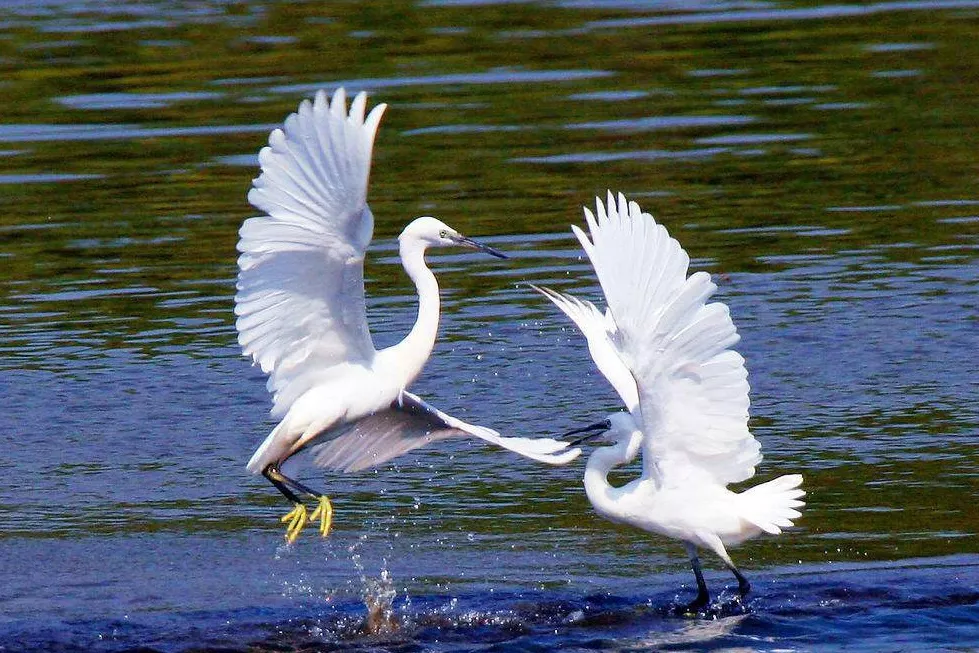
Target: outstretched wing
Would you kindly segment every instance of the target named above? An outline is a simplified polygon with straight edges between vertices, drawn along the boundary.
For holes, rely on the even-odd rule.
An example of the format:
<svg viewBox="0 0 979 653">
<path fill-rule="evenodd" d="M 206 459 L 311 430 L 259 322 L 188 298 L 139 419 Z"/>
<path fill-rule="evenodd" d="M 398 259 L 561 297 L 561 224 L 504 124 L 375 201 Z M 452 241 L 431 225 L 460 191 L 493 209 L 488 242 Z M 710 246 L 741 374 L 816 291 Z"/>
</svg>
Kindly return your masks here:
<svg viewBox="0 0 979 653">
<path fill-rule="evenodd" d="M 590 353 L 599 370 L 606 378 L 619 395 L 631 413 L 637 413 L 639 405 L 639 394 L 634 377 L 619 354 L 614 343 L 616 327 L 609 314 L 603 315 L 591 302 L 579 300 L 573 296 L 531 284 L 531 287 L 549 299 L 569 317 L 577 326 L 586 339 Z"/>
<path fill-rule="evenodd" d="M 591 239 L 577 227 L 572 228 L 594 266 L 616 328 L 609 340 L 636 380 L 643 431 L 643 463 L 646 474 L 701 471 L 725 484 L 750 478 L 761 459 L 759 444 L 748 429 L 749 387 L 743 358 L 731 348 L 740 340 L 726 304 L 707 301 L 716 289 L 706 271 L 687 276 L 689 256 L 663 226 L 620 193 L 616 199 L 609 193 L 606 205 L 597 199 L 596 214 L 584 209 Z"/>
<path fill-rule="evenodd" d="M 381 464 L 410 451 L 433 442 L 456 436 L 475 437 L 538 461 L 556 465 L 566 464 L 581 454 L 578 448 L 568 449 L 567 443 L 547 438 L 504 437 L 494 430 L 464 422 L 437 409 L 410 392 L 402 391 L 398 399 L 386 410 L 380 411 L 332 432 L 330 441 L 311 447 L 315 465 L 338 471 L 349 472 L 358 471 Z"/>
<path fill-rule="evenodd" d="M 377 105 L 365 119 L 366 94 L 355 96 L 348 115 L 345 93 L 341 87 L 331 100 L 320 90 L 311 104 L 307 99 L 286 120 L 282 129 L 275 129 L 258 156 L 262 171 L 248 195 L 249 202 L 266 215 L 247 219 L 240 230 L 236 307 L 238 339 L 243 351 L 269 375 L 268 388 L 274 397 L 273 416 L 282 417 L 292 403 L 333 367 L 344 362 L 370 362 L 375 352 L 366 320 L 363 273 L 364 253 L 372 237 L 373 217 L 365 200 L 374 138 L 386 104 Z"/>
</svg>

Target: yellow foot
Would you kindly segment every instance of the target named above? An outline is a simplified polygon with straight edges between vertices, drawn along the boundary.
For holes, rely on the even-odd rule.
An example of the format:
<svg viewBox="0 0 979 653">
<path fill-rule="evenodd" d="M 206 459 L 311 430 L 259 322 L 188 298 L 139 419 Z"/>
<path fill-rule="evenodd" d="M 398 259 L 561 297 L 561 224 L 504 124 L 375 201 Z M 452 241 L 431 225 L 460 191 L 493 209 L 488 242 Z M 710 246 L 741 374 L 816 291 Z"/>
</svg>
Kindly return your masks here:
<svg viewBox="0 0 979 653">
<path fill-rule="evenodd" d="M 285 536 L 287 543 L 292 544 L 296 539 L 309 520 L 307 508 L 301 503 L 296 503 L 293 509 L 287 514 L 281 518 L 281 522 L 288 524 Z"/>
<path fill-rule="evenodd" d="M 320 494 L 316 508 L 310 516 L 304 503 L 296 503 L 291 511 L 280 519 L 287 524 L 285 536 L 287 543 L 292 544 L 298 537 L 301 532 L 309 522 L 320 521 L 319 529 L 322 536 L 327 537 L 332 523 L 333 510 L 332 505 L 328 497 Z"/>
<path fill-rule="evenodd" d="M 310 517 L 310 520 L 315 522 L 318 518 L 320 521 L 320 531 L 322 536 L 326 537 L 329 533 L 332 522 L 333 510 L 332 505 L 329 499 L 326 495 L 320 495 L 318 501 L 318 505 Z"/>
</svg>

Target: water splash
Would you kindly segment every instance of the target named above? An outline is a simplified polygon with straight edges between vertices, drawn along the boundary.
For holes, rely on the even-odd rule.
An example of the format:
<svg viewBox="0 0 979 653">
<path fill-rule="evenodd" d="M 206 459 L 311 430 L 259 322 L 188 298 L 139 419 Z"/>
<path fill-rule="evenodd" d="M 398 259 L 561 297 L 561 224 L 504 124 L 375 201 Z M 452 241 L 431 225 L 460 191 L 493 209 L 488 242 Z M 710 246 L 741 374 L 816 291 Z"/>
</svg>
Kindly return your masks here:
<svg viewBox="0 0 979 653">
<path fill-rule="evenodd" d="M 402 628 L 402 619 L 395 613 L 394 602 L 397 596 L 390 574 L 387 569 L 382 569 L 379 578 L 373 579 L 364 579 L 363 599 L 368 612 L 365 624 L 365 631 L 367 635 L 375 636 L 380 635 L 389 635 L 399 632 Z"/>
<path fill-rule="evenodd" d="M 371 578 L 367 576 L 361 556 L 358 550 L 360 546 L 367 538 L 366 533 L 349 547 L 348 551 L 351 555 L 351 560 L 359 576 L 361 587 L 361 596 L 367 611 L 367 615 L 363 625 L 364 634 L 371 636 L 380 636 L 389 635 L 399 632 L 403 627 L 402 619 L 395 613 L 394 602 L 397 597 L 397 592 L 387 566 L 387 558 L 383 559 L 379 578 Z"/>
</svg>

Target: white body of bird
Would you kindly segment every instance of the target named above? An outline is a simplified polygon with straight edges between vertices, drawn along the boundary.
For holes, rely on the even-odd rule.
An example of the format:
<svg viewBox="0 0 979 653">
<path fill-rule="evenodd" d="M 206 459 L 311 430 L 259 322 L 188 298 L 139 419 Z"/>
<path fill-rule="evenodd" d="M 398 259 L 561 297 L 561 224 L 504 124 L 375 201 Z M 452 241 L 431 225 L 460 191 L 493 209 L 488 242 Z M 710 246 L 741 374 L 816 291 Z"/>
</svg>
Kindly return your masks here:
<svg viewBox="0 0 979 653">
<path fill-rule="evenodd" d="M 267 465 L 284 460 L 334 425 L 354 421 L 389 407 L 419 375 L 431 354 L 437 335 L 440 307 L 439 289 L 434 275 L 424 263 L 425 250 L 429 244 L 418 233 L 438 233 L 450 228 L 434 218 L 424 217 L 412 222 L 402 233 L 400 239 L 400 253 L 406 271 L 416 286 L 419 298 L 418 319 L 407 336 L 397 344 L 379 351 L 370 350 L 360 351 L 355 359 L 312 372 L 315 382 L 291 403 L 281 421 L 252 456 L 247 466 L 252 473 L 261 473 Z"/>
<path fill-rule="evenodd" d="M 436 218 L 425 216 L 413 220 L 398 237 L 402 263 L 418 292 L 418 320 L 401 343 L 376 351 L 366 319 L 363 270 L 364 256 L 373 234 L 373 218 L 366 196 L 374 139 L 385 105 L 378 105 L 366 115 L 366 94 L 358 93 L 348 109 L 344 89 L 337 89 L 331 101 L 322 91 L 287 118 L 282 128 L 274 130 L 259 155 L 261 172 L 247 198 L 263 215 L 245 220 L 240 230 L 237 289 L 235 310 L 241 348 L 269 376 L 267 386 L 273 397 L 272 415 L 281 419 L 246 465 L 252 473 L 263 473 L 296 505 L 287 537 L 291 540 L 305 524 L 305 513 L 296 492 L 315 497 L 328 510 L 328 500 L 280 473 L 277 467 L 296 452 L 313 446 L 316 464 L 348 471 L 375 465 L 432 441 L 453 436 L 473 436 L 541 462 L 563 465 L 581 453 L 556 440 L 507 437 L 485 427 L 468 424 L 438 411 L 407 391 L 430 357 L 437 334 L 440 310 L 438 283 L 424 261 L 428 247 L 463 246 L 505 258 L 501 253 L 465 237 Z M 365 422 L 381 432 L 347 428 L 382 412 L 385 416 Z M 340 443 L 329 442 L 332 435 L 347 434 Z M 322 531 L 329 529 L 324 517 Z"/>
<path fill-rule="evenodd" d="M 585 336 L 594 362 L 624 401 L 629 412 L 613 414 L 603 422 L 571 432 L 603 434 L 615 444 L 597 449 L 588 459 L 584 480 L 586 494 L 598 513 L 608 519 L 685 542 L 698 582 L 698 599 L 691 606 L 702 607 L 709 599 L 696 553 L 697 547 L 713 550 L 737 576 L 742 594 L 750 588 L 725 549 L 763 533 L 778 534 L 800 515 L 802 476 L 785 475 L 736 494 L 726 485 L 750 479 L 761 459 L 760 446 L 748 429 L 748 385 L 744 359 L 731 348 L 739 339 L 726 304 L 707 301 L 716 288 L 704 271 L 687 277 L 689 258 L 677 241 L 635 203 L 610 193 L 606 203 L 597 200 L 597 215 L 584 209 L 591 238 L 576 226 L 572 228 L 596 271 L 608 305 L 604 314 L 592 304 L 545 288 L 537 288 L 573 320 Z M 608 475 L 612 469 L 629 463 L 642 454 L 642 476 L 618 488 L 609 484 Z"/>
<path fill-rule="evenodd" d="M 778 534 L 798 516 L 796 499 L 800 496 L 796 490 L 802 479 L 796 475 L 783 476 L 737 494 L 710 479 L 693 475 L 668 475 L 658 482 L 651 478 L 639 478 L 619 487 L 612 486 L 606 477 L 613 468 L 628 464 L 634 459 L 623 455 L 618 446 L 602 447 L 588 458 L 584 482 L 586 493 L 596 512 L 611 521 L 636 527 L 712 550 L 729 564 L 730 560 L 724 546 L 735 546 L 764 532 Z"/>
</svg>

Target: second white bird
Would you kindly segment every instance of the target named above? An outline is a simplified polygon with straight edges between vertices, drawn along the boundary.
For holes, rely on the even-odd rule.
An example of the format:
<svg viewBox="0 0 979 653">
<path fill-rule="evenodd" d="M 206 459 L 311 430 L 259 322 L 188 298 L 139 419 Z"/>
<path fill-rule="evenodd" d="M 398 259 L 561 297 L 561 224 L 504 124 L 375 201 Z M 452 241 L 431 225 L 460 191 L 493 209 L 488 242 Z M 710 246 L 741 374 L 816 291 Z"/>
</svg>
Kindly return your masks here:
<svg viewBox="0 0 979 653">
<path fill-rule="evenodd" d="M 706 271 L 687 276 L 689 258 L 678 242 L 635 203 L 609 193 L 606 203 L 596 200 L 596 214 L 584 209 L 591 239 L 578 227 L 571 227 L 595 269 L 608 305 L 604 315 L 591 303 L 546 288 L 537 288 L 573 320 L 585 336 L 594 362 L 625 403 L 629 412 L 610 415 L 606 420 L 565 434 L 590 433 L 571 444 L 604 434 L 614 445 L 596 450 L 587 461 L 584 482 L 586 493 L 597 512 L 608 519 L 684 541 L 697 580 L 698 596 L 686 609 L 700 610 L 710 602 L 697 551 L 699 547 L 714 551 L 736 576 L 742 598 L 751 587 L 725 549 L 764 533 L 777 534 L 800 516 L 802 475 L 786 475 L 736 494 L 725 486 L 750 479 L 762 458 L 759 444 L 748 429 L 749 387 L 743 358 L 730 348 L 740 340 L 725 303 L 707 301 L 716 289 Z M 642 453 L 642 476 L 621 487 L 611 486 L 606 478 L 612 468 L 632 462 Z"/>
</svg>

